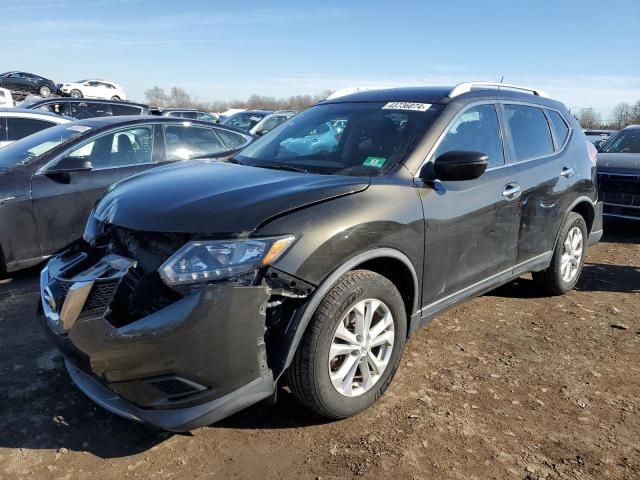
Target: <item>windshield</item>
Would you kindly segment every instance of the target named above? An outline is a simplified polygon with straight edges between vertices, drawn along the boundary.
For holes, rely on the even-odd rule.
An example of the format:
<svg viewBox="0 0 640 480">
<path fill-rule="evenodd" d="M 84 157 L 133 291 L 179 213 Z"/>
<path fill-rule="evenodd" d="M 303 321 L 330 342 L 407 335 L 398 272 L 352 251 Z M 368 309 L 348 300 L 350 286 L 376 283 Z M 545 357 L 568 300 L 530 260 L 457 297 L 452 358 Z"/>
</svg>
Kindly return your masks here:
<svg viewBox="0 0 640 480">
<path fill-rule="evenodd" d="M 605 144 L 601 151 L 603 153 L 640 153 L 640 129 L 634 128 L 636 129 L 622 130 Z"/>
<path fill-rule="evenodd" d="M 78 125 L 67 124 L 49 128 L 14 142 L 0 149 L 0 169 L 6 169 L 32 162 L 42 155 L 50 151 L 54 148 L 80 135 L 89 129 L 89 127 Z"/>
<path fill-rule="evenodd" d="M 235 157 L 238 162 L 256 166 L 297 170 L 311 173 L 373 176 L 382 174 L 398 163 L 402 162 L 424 135 L 443 108 L 439 105 L 398 102 L 374 102 L 370 103 L 342 103 L 317 105 L 301 113 L 277 127 L 268 135 L 257 140 Z"/>
</svg>

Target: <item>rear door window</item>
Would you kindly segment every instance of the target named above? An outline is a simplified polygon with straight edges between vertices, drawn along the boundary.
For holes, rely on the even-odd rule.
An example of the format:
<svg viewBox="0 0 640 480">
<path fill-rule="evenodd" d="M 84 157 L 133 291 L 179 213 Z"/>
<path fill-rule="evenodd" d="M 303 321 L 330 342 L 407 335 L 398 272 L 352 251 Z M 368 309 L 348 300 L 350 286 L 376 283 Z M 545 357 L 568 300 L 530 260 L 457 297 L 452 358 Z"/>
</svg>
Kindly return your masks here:
<svg viewBox="0 0 640 480">
<path fill-rule="evenodd" d="M 229 150 L 222 140 L 213 129 L 195 126 L 181 125 L 169 125 L 165 127 L 166 160 L 171 161 L 187 160 L 198 157 L 205 157 L 209 155 L 214 155 Z"/>
<path fill-rule="evenodd" d="M 479 152 L 489 156 L 489 167 L 503 165 L 505 161 L 503 147 L 497 113 L 495 106 L 490 103 L 469 108 L 459 117 L 449 129 L 437 149 L 433 159 L 447 152 L 457 150 Z"/>
<path fill-rule="evenodd" d="M 550 130 L 544 112 L 540 108 L 522 105 L 505 105 L 505 112 L 515 151 L 516 159 L 518 161 L 528 160 L 553 154 L 554 148 Z"/>
<path fill-rule="evenodd" d="M 557 143 L 557 148 L 560 149 L 564 146 L 566 140 L 569 134 L 569 128 L 566 122 L 560 113 L 556 111 L 552 110 L 547 110 L 548 115 L 551 120 L 551 124 L 553 129 L 555 138 Z"/>
<path fill-rule="evenodd" d="M 39 131 L 57 125 L 54 123 L 35 119 L 25 118 L 7 117 L 7 131 L 8 141 L 13 141 L 18 140 L 33 134 Z"/>
<path fill-rule="evenodd" d="M 197 117 L 197 116 L 196 112 L 183 112 L 182 117 L 185 118 L 192 119 L 196 119 Z"/>
<path fill-rule="evenodd" d="M 229 150 L 234 150 L 239 148 L 243 146 L 247 143 L 247 139 L 241 135 L 224 130 L 220 129 L 216 129 L 216 133 L 219 135 Z"/>
</svg>

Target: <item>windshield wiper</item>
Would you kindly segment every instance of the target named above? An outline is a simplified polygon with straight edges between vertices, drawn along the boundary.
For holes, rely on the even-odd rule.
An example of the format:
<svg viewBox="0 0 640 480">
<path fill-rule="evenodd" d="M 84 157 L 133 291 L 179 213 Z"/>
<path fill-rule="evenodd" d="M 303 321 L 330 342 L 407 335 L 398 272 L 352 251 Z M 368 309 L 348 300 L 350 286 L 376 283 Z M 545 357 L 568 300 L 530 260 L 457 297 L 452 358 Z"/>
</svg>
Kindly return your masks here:
<svg viewBox="0 0 640 480">
<path fill-rule="evenodd" d="M 254 165 L 263 168 L 279 170 L 289 171 L 301 173 L 310 173 L 307 169 L 286 164 L 273 164 L 265 163 L 267 164 L 262 164 Z"/>
</svg>

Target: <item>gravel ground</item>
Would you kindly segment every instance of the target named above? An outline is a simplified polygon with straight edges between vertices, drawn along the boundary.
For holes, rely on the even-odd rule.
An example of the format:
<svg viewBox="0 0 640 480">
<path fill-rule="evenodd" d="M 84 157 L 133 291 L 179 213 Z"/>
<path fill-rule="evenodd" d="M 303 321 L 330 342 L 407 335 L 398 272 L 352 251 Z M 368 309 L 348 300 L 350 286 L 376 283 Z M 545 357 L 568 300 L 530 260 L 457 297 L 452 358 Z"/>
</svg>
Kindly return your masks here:
<svg viewBox="0 0 640 480">
<path fill-rule="evenodd" d="M 330 479 L 346 478 L 471 479 L 640 479 L 640 228 L 635 224 L 611 224 L 602 243 L 590 250 L 580 287 L 564 297 L 538 297 L 527 276 L 438 317 L 409 341 L 399 373 L 385 396 L 373 408 L 355 418 L 329 423 L 299 406 L 284 387 L 275 405 L 262 403 L 210 427 L 184 435 L 169 434 L 119 419 L 95 406 L 72 386 L 58 357 L 36 325 L 37 273 L 32 270 L 0 283 L 0 478 L 76 479 L 95 478 L 243 478 Z"/>
</svg>

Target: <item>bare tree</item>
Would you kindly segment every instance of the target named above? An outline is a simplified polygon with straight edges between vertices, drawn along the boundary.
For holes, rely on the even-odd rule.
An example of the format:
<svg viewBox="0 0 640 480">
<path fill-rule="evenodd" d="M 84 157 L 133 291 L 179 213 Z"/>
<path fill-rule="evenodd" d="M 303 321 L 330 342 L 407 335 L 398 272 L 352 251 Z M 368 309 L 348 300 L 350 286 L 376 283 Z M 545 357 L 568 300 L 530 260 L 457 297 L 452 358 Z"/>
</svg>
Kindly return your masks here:
<svg viewBox="0 0 640 480">
<path fill-rule="evenodd" d="M 639 100 L 633 105 L 632 110 L 632 118 L 631 120 L 633 124 L 640 124 L 640 100 Z"/>
<path fill-rule="evenodd" d="M 198 103 L 192 97 L 192 96 L 183 89 L 179 87 L 171 87 L 169 98 L 169 104 L 171 107 L 186 108 L 193 108 Z"/>
<path fill-rule="evenodd" d="M 163 89 L 157 86 L 155 86 L 150 89 L 148 89 L 145 93 L 146 100 L 149 105 L 161 108 L 167 106 L 169 100 L 168 97 Z"/>
<path fill-rule="evenodd" d="M 575 116 L 578 122 L 583 129 L 588 129 L 601 128 L 602 124 L 602 120 L 600 114 L 592 108 L 582 108 Z"/>
<path fill-rule="evenodd" d="M 631 124 L 633 120 L 633 114 L 631 104 L 623 102 L 616 105 L 613 109 L 611 115 L 611 126 L 615 129 L 621 129 Z"/>
</svg>

